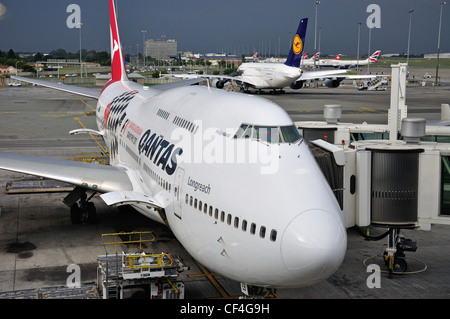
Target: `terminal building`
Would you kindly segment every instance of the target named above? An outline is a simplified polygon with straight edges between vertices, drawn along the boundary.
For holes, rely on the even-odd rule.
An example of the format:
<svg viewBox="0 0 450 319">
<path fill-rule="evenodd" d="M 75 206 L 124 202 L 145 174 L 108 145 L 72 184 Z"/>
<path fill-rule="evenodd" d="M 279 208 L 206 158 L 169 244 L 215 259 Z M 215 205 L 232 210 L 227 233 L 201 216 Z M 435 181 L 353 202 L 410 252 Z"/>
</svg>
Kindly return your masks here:
<svg viewBox="0 0 450 319">
<path fill-rule="evenodd" d="M 169 57 L 177 55 L 177 41 L 173 39 L 165 40 L 156 40 L 150 39 L 145 42 L 145 56 L 149 56 L 155 59 L 160 60 L 169 60 Z"/>
</svg>

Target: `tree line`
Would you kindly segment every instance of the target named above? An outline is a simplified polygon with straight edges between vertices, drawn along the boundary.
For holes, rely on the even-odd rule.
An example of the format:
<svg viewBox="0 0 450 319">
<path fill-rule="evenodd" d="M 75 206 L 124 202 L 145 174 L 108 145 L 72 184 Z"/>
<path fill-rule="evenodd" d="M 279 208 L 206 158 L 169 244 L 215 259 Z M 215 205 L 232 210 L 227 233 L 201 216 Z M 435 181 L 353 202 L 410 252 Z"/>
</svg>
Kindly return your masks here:
<svg viewBox="0 0 450 319">
<path fill-rule="evenodd" d="M 13 66 L 23 70 L 25 72 L 34 72 L 36 71 L 34 67 L 28 64 L 29 62 L 46 61 L 49 59 L 74 59 L 79 60 L 80 55 L 79 51 L 76 53 L 72 53 L 60 48 L 52 51 L 48 54 L 44 55 L 43 53 L 39 52 L 29 56 L 21 58 L 18 53 L 11 49 L 8 51 L 4 51 L 0 50 L 0 65 L 4 65 Z M 81 50 L 82 58 L 83 62 L 89 62 L 98 63 L 103 66 L 111 66 L 111 61 L 109 53 L 105 51 L 96 52 L 95 50 L 88 51 L 84 49 Z"/>
</svg>

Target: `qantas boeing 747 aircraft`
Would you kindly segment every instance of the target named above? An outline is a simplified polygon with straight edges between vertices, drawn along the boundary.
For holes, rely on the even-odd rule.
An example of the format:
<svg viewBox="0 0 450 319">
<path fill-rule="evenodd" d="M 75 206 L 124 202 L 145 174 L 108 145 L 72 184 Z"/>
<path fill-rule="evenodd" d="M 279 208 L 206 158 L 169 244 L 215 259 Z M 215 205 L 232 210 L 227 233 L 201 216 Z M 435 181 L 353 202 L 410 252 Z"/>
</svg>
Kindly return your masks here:
<svg viewBox="0 0 450 319">
<path fill-rule="evenodd" d="M 103 137 L 110 154 L 110 165 L 91 164 L 0 152 L 0 169 L 15 171 L 70 183 L 76 186 L 79 201 L 69 203 L 73 222 L 85 217 L 95 216 L 95 207 L 81 195 L 91 191 L 98 192 L 107 205 L 129 205 L 153 220 L 167 225 L 189 253 L 211 271 L 246 285 L 271 288 L 308 286 L 325 279 L 334 273 L 342 263 L 346 250 L 346 231 L 337 201 L 310 151 L 288 115 L 281 107 L 263 98 L 199 86 L 168 86 L 144 87 L 127 79 L 113 0 L 109 0 L 112 56 L 111 78 L 100 94 L 94 90 L 17 77 L 21 80 L 98 99 L 96 111 L 97 130 L 89 129 L 76 130 L 71 133 L 95 133 Z"/>
</svg>

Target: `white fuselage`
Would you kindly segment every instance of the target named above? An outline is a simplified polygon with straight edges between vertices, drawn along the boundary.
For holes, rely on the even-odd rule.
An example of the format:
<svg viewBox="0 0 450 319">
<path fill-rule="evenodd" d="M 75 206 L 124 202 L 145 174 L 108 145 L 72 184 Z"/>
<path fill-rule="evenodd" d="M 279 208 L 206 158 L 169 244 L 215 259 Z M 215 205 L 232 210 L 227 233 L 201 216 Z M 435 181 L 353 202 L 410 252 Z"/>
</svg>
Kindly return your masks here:
<svg viewBox="0 0 450 319">
<path fill-rule="evenodd" d="M 249 137 L 235 138 L 235 134 L 243 123 L 256 126 L 289 127 L 293 124 L 287 113 L 274 103 L 258 97 L 202 87 L 184 87 L 161 92 L 129 82 L 116 82 L 105 88 L 97 104 L 97 123 L 100 131 L 105 130 L 104 138 L 111 155 L 111 165 L 127 167 L 135 191 L 152 195 L 165 210 L 158 212 L 147 205 L 135 205 L 137 210 L 156 221 L 167 224 L 179 241 L 192 256 L 211 271 L 240 282 L 263 287 L 294 287 L 311 285 L 330 276 L 342 263 L 346 249 L 346 232 L 340 209 L 334 196 L 303 139 L 288 143 L 274 143 Z"/>
<path fill-rule="evenodd" d="M 344 68 L 352 67 L 357 65 L 361 66 L 369 64 L 369 60 L 370 59 L 358 60 L 346 60 L 326 59 L 321 59 L 317 61 L 316 61 L 315 65 L 318 67 L 332 67 L 336 68 L 341 67 L 346 67 Z M 307 66 L 313 66 L 315 62 L 311 59 L 312 60 L 305 60 L 302 64 L 302 65 Z"/>
<path fill-rule="evenodd" d="M 367 65 L 370 63 L 374 63 L 369 61 L 369 59 L 365 59 L 363 60 L 320 60 L 320 64 L 319 65 L 323 67 L 329 66 L 330 67 L 351 67 L 359 65 L 360 66 Z"/>
<path fill-rule="evenodd" d="M 238 69 L 242 81 L 257 89 L 281 89 L 288 86 L 301 77 L 301 68 L 292 67 L 281 63 L 243 63 Z"/>
</svg>

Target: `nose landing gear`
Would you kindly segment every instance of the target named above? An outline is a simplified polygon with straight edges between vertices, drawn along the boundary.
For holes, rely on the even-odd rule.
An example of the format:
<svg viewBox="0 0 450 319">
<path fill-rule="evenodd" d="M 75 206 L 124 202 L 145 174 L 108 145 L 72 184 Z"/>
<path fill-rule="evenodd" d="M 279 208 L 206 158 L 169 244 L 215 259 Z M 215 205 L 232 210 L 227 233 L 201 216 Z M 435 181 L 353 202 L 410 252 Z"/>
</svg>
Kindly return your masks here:
<svg viewBox="0 0 450 319">
<path fill-rule="evenodd" d="M 408 261 L 405 256 L 404 252 L 407 251 L 415 252 L 417 250 L 416 241 L 411 239 L 408 239 L 401 235 L 400 234 L 400 228 L 394 228 L 389 231 L 388 237 L 388 246 L 385 250 L 383 257 L 384 257 L 385 266 L 389 268 L 389 275 L 391 276 L 395 273 L 405 273 L 411 270 Z"/>
<path fill-rule="evenodd" d="M 388 269 L 380 271 L 384 273 L 388 273 L 390 279 L 394 274 L 397 275 L 414 274 L 422 272 L 426 270 L 427 266 L 424 262 L 417 259 L 411 258 L 408 259 L 405 255 L 405 251 L 414 252 L 417 250 L 416 240 L 406 238 L 400 234 L 400 228 L 389 228 L 387 232 L 380 236 L 376 237 L 372 237 L 365 234 L 359 229 L 360 233 L 368 240 L 376 241 L 388 237 L 387 246 L 384 251 L 382 256 L 372 256 L 365 259 L 363 263 L 367 268 L 369 261 L 377 257 L 382 257 L 382 262 L 384 262 L 384 267 Z M 410 259 L 415 262 L 411 264 Z"/>
</svg>

